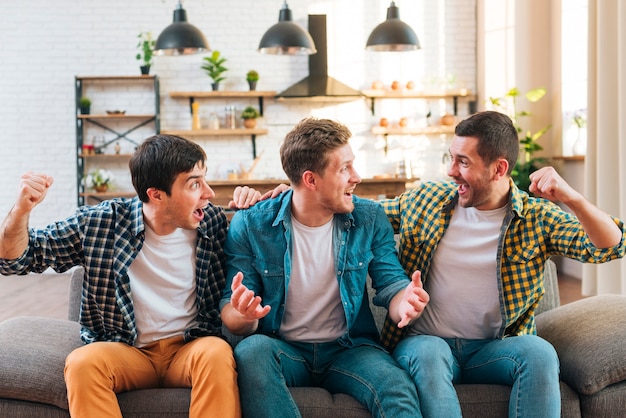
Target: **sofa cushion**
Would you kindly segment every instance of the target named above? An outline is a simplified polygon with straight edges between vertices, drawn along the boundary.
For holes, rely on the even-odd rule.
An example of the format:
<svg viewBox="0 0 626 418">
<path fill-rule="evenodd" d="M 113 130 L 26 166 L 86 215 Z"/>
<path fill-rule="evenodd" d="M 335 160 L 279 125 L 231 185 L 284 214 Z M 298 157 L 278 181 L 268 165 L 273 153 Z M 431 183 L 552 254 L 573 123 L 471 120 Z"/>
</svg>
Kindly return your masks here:
<svg viewBox="0 0 626 418">
<path fill-rule="evenodd" d="M 80 338 L 80 325 L 75 322 L 57 319 L 34 317 L 16 317 L 0 323 L 0 390 L 0 398 L 18 399 L 54 405 L 63 409 L 68 410 L 67 394 L 64 378 L 65 357 L 73 350 L 82 345 Z"/>
<path fill-rule="evenodd" d="M 626 297 L 617 295 L 600 295 L 573 302 L 541 314 L 536 317 L 538 335 L 552 343 L 558 354 L 561 365 L 561 378 L 580 394 L 591 395 L 612 384 L 626 380 L 626 308 Z"/>
</svg>

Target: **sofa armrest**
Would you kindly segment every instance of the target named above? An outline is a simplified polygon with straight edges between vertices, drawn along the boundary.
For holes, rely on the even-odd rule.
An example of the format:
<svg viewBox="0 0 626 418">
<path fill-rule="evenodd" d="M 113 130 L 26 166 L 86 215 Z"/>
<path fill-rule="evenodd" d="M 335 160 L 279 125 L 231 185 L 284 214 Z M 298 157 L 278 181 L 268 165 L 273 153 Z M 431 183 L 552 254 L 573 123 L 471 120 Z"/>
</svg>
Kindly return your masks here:
<svg viewBox="0 0 626 418">
<path fill-rule="evenodd" d="M 555 348 L 560 359 L 561 379 L 580 394 L 591 395 L 610 385 L 626 380 L 626 309 L 626 296 L 614 295 L 600 295 L 573 302 L 540 314 L 536 318 L 538 335 L 551 343 Z"/>
<path fill-rule="evenodd" d="M 69 292 L 68 305 L 68 320 L 78 322 L 79 320 L 81 300 L 83 280 L 84 278 L 84 269 L 82 266 L 78 266 L 71 271 Z"/>
</svg>

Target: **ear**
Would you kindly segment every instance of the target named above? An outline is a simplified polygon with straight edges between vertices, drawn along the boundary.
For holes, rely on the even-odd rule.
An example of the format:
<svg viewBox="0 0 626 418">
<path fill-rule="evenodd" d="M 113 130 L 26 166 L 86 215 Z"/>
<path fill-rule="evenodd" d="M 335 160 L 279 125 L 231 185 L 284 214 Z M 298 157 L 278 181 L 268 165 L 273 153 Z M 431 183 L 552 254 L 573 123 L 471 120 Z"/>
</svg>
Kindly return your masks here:
<svg viewBox="0 0 626 418">
<path fill-rule="evenodd" d="M 507 160 L 503 158 L 499 158 L 495 163 L 495 176 L 496 180 L 498 180 L 503 177 L 506 177 L 509 166 L 509 164 Z"/>
<path fill-rule="evenodd" d="M 315 189 L 317 185 L 317 178 L 315 173 L 309 170 L 308 170 L 303 173 L 302 178 L 302 185 L 310 189 Z"/>
<path fill-rule="evenodd" d="M 151 203 L 157 203 L 162 201 L 164 192 L 156 188 L 152 187 L 148 189 L 147 189 L 146 193 Z"/>
</svg>

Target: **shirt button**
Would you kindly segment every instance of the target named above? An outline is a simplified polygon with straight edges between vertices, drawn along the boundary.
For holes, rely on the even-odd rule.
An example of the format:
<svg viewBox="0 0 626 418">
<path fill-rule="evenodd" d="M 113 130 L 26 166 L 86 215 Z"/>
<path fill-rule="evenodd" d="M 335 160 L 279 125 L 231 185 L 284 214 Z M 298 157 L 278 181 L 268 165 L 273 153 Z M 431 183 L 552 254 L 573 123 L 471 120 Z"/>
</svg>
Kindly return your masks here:
<svg viewBox="0 0 626 418">
<path fill-rule="evenodd" d="M 337 275 L 341 275 L 342 273 L 342 271 L 338 271 L 337 274 Z"/>
</svg>

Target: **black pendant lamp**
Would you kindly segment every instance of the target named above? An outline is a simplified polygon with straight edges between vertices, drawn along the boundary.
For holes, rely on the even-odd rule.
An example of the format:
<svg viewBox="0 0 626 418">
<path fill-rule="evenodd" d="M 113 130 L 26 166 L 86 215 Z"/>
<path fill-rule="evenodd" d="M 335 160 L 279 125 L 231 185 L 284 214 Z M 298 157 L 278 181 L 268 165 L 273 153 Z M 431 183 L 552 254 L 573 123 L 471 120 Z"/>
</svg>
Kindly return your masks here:
<svg viewBox="0 0 626 418">
<path fill-rule="evenodd" d="M 421 48 L 417 35 L 409 25 L 401 21 L 399 17 L 399 9 L 392 0 L 387 12 L 387 19 L 376 27 L 372 32 L 367 40 L 366 49 L 373 51 L 410 51 L 417 50 Z"/>
<path fill-rule="evenodd" d="M 288 55 L 309 55 L 317 52 L 314 42 L 310 34 L 303 28 L 292 21 L 292 13 L 285 1 L 279 13 L 279 22 L 275 24 L 266 31 L 261 40 L 259 46 L 258 51 L 265 54 Z"/>
<path fill-rule="evenodd" d="M 187 17 L 186 12 L 183 8 L 180 0 L 177 6 L 173 13 L 173 23 L 166 27 L 157 38 L 155 49 L 155 55 L 184 55 L 204 52 L 210 50 L 207 40 L 199 29 L 187 22 Z"/>
</svg>

